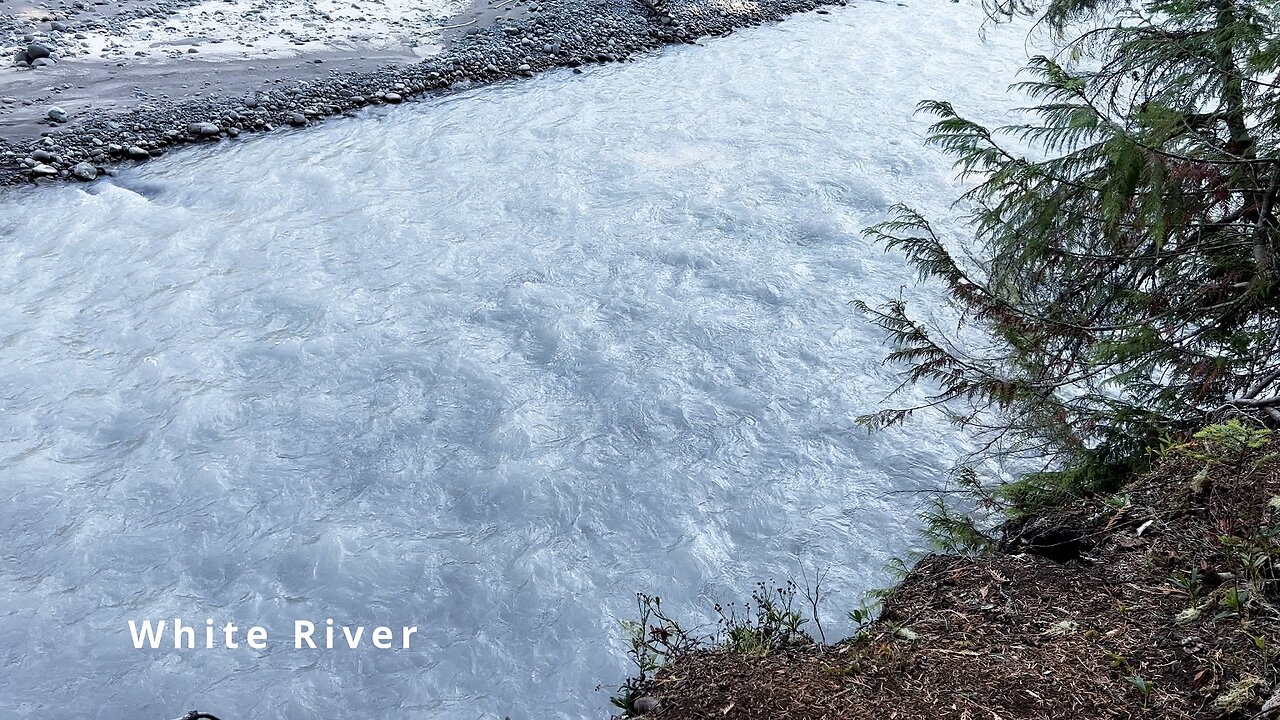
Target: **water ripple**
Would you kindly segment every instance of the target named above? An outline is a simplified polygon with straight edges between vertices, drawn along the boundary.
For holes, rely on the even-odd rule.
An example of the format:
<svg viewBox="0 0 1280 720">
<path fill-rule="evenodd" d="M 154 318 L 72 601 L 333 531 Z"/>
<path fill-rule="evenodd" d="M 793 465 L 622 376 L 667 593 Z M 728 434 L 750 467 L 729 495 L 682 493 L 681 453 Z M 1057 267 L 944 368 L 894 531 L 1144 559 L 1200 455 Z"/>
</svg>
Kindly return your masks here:
<svg viewBox="0 0 1280 720">
<path fill-rule="evenodd" d="M 17 190 L 0 201 L 0 570 L 0 716 L 164 719 L 193 706 L 237 718 L 604 717 L 608 694 L 593 689 L 627 674 L 617 632 L 637 590 L 660 592 L 673 610 L 704 618 L 711 602 L 742 598 L 756 580 L 831 565 L 831 630 L 862 590 L 886 580 L 881 563 L 910 544 L 911 497 L 884 491 L 931 487 L 965 443 L 936 420 L 869 437 L 854 424 L 894 383 L 879 336 L 847 305 L 854 297 L 894 297 L 911 276 L 860 234 L 899 199 L 946 218 L 955 192 L 945 160 L 919 144 L 927 120 L 911 115 L 921 97 L 958 95 L 972 108 L 999 107 L 1024 55 L 1020 30 L 998 30 L 980 46 L 978 7 L 916 1 L 910 9 L 881 3 L 803 18 L 579 76 L 564 72 L 381 111 L 307 131 L 178 153 L 93 186 Z M 178 617 L 266 625 L 275 641 L 267 651 L 138 652 L 128 647 L 127 619 Z M 411 652 L 292 650 L 293 618 L 420 626 L 420 638 Z"/>
</svg>

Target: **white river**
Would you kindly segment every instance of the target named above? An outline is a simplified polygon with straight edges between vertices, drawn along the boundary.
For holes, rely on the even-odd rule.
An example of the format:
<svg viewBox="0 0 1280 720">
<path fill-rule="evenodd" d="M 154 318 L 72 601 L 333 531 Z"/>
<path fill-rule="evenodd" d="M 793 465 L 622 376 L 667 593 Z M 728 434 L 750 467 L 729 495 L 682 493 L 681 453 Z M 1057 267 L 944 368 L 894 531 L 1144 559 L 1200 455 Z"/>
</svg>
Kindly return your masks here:
<svg viewBox="0 0 1280 720">
<path fill-rule="evenodd" d="M 908 6 L 867 2 L 658 53 L 635 63 L 552 74 L 377 111 L 312 129 L 180 152 L 93 185 L 8 190 L 0 199 L 0 718 L 165 720 L 197 707 L 230 720 L 436 718 L 606 718 L 609 691 L 629 673 L 618 622 L 634 613 L 634 591 L 658 592 L 672 612 L 707 620 L 714 602 L 745 599 L 755 582 L 828 568 L 827 632 L 838 637 L 863 590 L 889 582 L 883 562 L 912 548 L 917 497 L 893 491 L 936 487 L 966 441 L 936 416 L 871 437 L 854 423 L 896 383 L 881 337 L 848 301 L 895 296 L 914 274 L 860 234 L 902 200 L 945 222 L 959 189 L 946 158 L 921 144 L 929 119 L 912 115 L 917 100 L 941 96 L 988 120 L 1016 102 L 1005 90 L 1025 60 L 1025 26 L 997 28 L 981 41 L 979 8 L 966 3 L 908 0 Z M 267 626 L 269 649 L 134 650 L 126 621 L 179 618 Z M 411 650 L 293 650 L 293 619 L 421 628 Z"/>
</svg>

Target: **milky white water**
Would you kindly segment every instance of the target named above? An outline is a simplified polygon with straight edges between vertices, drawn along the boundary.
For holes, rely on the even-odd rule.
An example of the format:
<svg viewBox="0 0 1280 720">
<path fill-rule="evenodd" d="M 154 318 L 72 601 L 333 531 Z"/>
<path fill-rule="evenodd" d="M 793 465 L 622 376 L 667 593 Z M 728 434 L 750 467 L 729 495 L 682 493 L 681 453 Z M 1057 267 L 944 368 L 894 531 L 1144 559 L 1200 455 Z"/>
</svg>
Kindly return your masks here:
<svg viewBox="0 0 1280 720">
<path fill-rule="evenodd" d="M 713 602 L 744 599 L 755 581 L 828 567 L 827 631 L 834 637 L 863 590 L 887 582 L 883 561 L 911 548 L 914 497 L 889 491 L 935 487 L 965 442 L 935 416 L 871 437 L 854 424 L 894 383 L 879 335 L 847 303 L 896 295 L 912 274 L 859 234 L 901 200 L 943 219 L 957 190 L 945 158 L 919 143 L 928 121 L 911 115 L 918 99 L 944 96 L 988 119 L 1013 102 L 1004 90 L 1025 58 L 1023 29 L 998 28 L 982 43 L 977 7 L 912 0 L 909 7 L 871 2 L 662 53 L 639 62 L 485 88 L 292 133 L 172 155 L 100 184 L 8 191 L 0 204 L 0 717 L 165 719 L 194 707 L 232 718 L 604 718 L 610 688 L 629 673 L 618 632 L 637 591 L 659 592 L 672 612 L 705 620 Z M 176 617 L 267 626 L 269 650 L 134 651 L 126 620 Z M 297 651 L 287 642 L 294 618 L 421 627 L 412 650 Z"/>
</svg>

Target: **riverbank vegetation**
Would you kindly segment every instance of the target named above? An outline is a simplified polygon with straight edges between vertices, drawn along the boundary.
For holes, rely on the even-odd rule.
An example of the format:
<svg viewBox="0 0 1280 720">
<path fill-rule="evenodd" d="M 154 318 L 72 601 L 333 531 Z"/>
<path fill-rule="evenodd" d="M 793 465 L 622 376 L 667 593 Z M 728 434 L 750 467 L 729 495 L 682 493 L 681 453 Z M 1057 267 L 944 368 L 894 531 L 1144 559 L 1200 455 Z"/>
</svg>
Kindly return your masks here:
<svg viewBox="0 0 1280 720">
<path fill-rule="evenodd" d="M 805 602 L 789 606 L 786 586 L 761 599 L 760 612 L 725 625 L 703 643 L 661 612 L 650 612 L 631 646 L 651 671 L 628 684 L 620 701 L 652 718 L 931 720 L 938 718 L 1262 718 L 1280 707 L 1280 615 L 1275 568 L 1280 561 L 1280 438 L 1233 425 L 1217 426 L 1197 438 L 1163 448 L 1156 469 L 1125 485 L 1121 493 L 1088 496 L 1005 523 L 984 546 L 967 553 L 934 554 L 919 562 L 893 590 L 851 614 L 862 625 L 855 636 L 831 645 L 812 640 Z"/>
<path fill-rule="evenodd" d="M 710 643 L 693 639 L 651 598 L 643 598 L 631 645 L 641 671 L 618 698 L 627 711 L 662 718 L 867 718 L 1258 717 L 1280 710 L 1276 648 L 1280 640 L 1280 336 L 1280 147 L 1280 49 L 1276 3 L 1266 0 L 1050 0 L 1044 4 L 991 0 L 991 21 L 1036 13 L 1057 51 L 1033 59 L 1017 88 L 1031 100 L 1027 124 L 985 128 L 943 100 L 925 101 L 919 109 L 936 117 L 929 141 L 953 156 L 960 172 L 977 183 L 959 202 L 971 212 L 964 237 L 946 236 L 906 205 L 868 232 L 904 256 L 924 280 L 947 288 L 956 322 L 942 328 L 922 321 L 904 301 L 859 305 L 887 334 L 906 386 L 922 384 L 933 392 L 924 404 L 882 410 L 862 420 L 873 429 L 906 421 L 922 409 L 940 410 L 983 441 L 971 464 L 957 469 L 963 492 L 941 499 L 924 520 L 941 553 L 922 560 L 876 605 L 852 610 L 859 635 L 830 646 L 805 633 L 805 601 L 792 586 L 760 591 L 749 617 L 730 616 Z M 1024 469 L 1013 483 L 986 478 L 976 470 L 986 458 Z"/>
</svg>

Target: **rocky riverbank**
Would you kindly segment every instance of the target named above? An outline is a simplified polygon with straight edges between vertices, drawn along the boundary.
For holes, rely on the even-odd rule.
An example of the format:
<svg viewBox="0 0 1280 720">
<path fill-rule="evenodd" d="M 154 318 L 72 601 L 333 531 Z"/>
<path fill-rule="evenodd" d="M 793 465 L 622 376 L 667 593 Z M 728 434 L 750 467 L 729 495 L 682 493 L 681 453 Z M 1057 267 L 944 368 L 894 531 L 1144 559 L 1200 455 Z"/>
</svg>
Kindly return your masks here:
<svg viewBox="0 0 1280 720">
<path fill-rule="evenodd" d="M 933 555 L 919 562 L 883 600 L 878 617 L 854 614 L 866 622 L 856 637 L 830 646 L 801 640 L 773 619 L 724 634 L 716 645 L 692 647 L 675 637 L 675 627 L 652 615 L 646 624 L 646 646 L 675 649 L 655 676 L 623 688 L 632 714 L 654 719 L 759 720 L 997 718 L 1004 720 L 1082 718 L 1280 718 L 1280 441 L 1202 447 L 1198 442 L 1171 449 L 1160 467 L 1112 495 L 1085 499 L 1009 521 L 989 551 L 970 555 Z M 763 628 L 771 641 L 759 642 Z"/>
<path fill-rule="evenodd" d="M 171 0 L 140 8 L 124 4 L 112 18 L 86 18 L 97 4 L 64 1 L 55 8 L 26 8 L 2 16 L 0 31 L 9 35 L 14 59 L 0 86 L 0 184 L 71 179 L 89 181 L 123 163 L 142 161 L 188 143 L 218 141 L 285 127 L 298 128 L 371 105 L 399 103 L 418 95 L 524 76 L 553 68 L 623 61 L 666 44 L 685 43 L 819 7 L 831 0 L 485 0 L 449 16 L 396 15 L 398 32 L 360 38 L 361 47 L 353 50 L 343 36 L 367 10 L 337 22 L 335 9 L 315 10 L 318 20 L 299 25 L 322 38 L 286 28 L 270 38 L 250 33 L 234 33 L 232 56 L 208 61 L 195 44 L 182 49 L 175 39 L 194 31 L 173 18 L 210 4 Z M 168 40 L 145 45 L 162 57 L 143 59 L 125 53 L 149 35 L 138 28 L 139 18 L 170 30 Z M 240 27 L 215 10 L 201 17 L 214 27 Z M 278 0 L 260 0 L 257 14 L 267 19 Z M 121 41 L 94 41 L 94 33 Z M 261 55 L 248 54 L 262 43 Z M 438 12 L 453 12 L 443 3 Z"/>
</svg>

